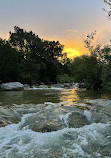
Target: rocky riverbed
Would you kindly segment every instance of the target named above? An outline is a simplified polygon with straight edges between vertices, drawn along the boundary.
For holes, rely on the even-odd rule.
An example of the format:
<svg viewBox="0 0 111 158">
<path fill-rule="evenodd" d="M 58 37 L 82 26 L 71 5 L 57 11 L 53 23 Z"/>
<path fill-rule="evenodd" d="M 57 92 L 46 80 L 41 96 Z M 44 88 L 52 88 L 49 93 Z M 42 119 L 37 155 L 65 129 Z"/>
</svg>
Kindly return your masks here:
<svg viewBox="0 0 111 158">
<path fill-rule="evenodd" d="M 71 83 L 57 84 L 45 85 L 44 83 L 40 84 L 31 85 L 25 84 L 24 85 L 19 82 L 11 82 L 7 83 L 1 83 L 0 86 L 0 90 L 5 91 L 18 91 L 25 90 L 29 90 L 36 89 L 34 90 L 39 89 L 55 89 L 53 88 L 58 89 L 66 88 L 65 89 L 81 88 L 85 88 L 85 85 L 82 83 Z"/>
</svg>

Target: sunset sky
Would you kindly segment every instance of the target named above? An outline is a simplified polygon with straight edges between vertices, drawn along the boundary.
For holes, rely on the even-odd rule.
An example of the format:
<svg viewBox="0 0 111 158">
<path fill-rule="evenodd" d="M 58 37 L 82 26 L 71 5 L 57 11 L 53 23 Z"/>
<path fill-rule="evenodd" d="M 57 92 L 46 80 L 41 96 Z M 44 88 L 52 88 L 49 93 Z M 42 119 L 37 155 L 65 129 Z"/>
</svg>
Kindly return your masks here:
<svg viewBox="0 0 111 158">
<path fill-rule="evenodd" d="M 104 4 L 103 0 L 0 0 L 0 37 L 8 39 L 8 33 L 9 31 L 13 31 L 13 28 L 15 25 L 25 29 L 28 31 L 32 30 L 34 33 L 38 34 L 40 38 L 51 40 L 58 40 L 63 44 L 65 45 L 64 51 L 68 52 L 68 56 L 72 58 L 73 57 L 81 55 L 88 52 L 84 49 L 83 38 L 85 38 L 87 34 L 92 32 L 96 30 L 97 31 L 96 42 L 97 43 L 108 44 L 111 37 L 111 21 L 107 20 L 107 13 L 102 10 L 102 8 L 108 7 Z"/>
</svg>

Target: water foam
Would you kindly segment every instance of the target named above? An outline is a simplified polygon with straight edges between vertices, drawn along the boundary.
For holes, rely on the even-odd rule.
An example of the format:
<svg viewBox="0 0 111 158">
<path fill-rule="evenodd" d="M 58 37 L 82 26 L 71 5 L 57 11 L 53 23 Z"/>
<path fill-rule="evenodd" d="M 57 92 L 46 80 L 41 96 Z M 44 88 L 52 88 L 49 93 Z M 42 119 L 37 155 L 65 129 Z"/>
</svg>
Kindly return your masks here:
<svg viewBox="0 0 111 158">
<path fill-rule="evenodd" d="M 5 127 L 0 128 L 0 158 L 54 158 L 72 158 L 70 157 L 77 158 L 100 158 L 104 157 L 110 158 L 111 156 L 111 122 L 105 123 L 101 122 L 101 123 L 96 122 L 96 123 L 89 124 L 79 128 L 69 128 L 68 121 L 69 116 L 72 112 L 73 111 L 67 112 L 66 110 L 64 113 L 62 108 L 61 103 L 60 103 L 56 105 L 52 103 L 48 102 L 47 102 L 43 105 L 38 105 L 37 108 L 34 104 L 34 107 L 30 109 L 30 105 L 25 107 L 25 105 L 20 106 L 20 107 L 16 105 L 18 107 L 23 109 L 24 110 L 26 110 L 28 114 L 27 115 L 24 111 L 24 115 L 21 115 L 21 121 L 17 124 L 12 124 Z M 47 116 L 52 115 L 52 117 L 56 113 L 59 118 L 65 125 L 66 128 L 56 131 L 40 133 L 42 132 L 36 132 L 32 130 L 33 128 L 30 129 L 29 123 L 31 120 L 31 124 L 37 115 L 41 120 L 41 116 L 45 117 L 47 122 L 47 118 L 45 115 L 48 111 Z M 90 122 L 95 113 L 92 111 L 84 110 L 83 114 L 86 116 L 89 121 Z M 39 123 L 40 125 L 42 121 L 45 122 L 42 119 Z M 55 116 L 51 118 L 55 119 Z M 17 109 L 17 111 L 20 110 L 22 109 Z M 100 112 L 103 113 L 103 111 Z"/>
<path fill-rule="evenodd" d="M 98 143 L 100 146 L 104 144 L 105 141 L 106 143 L 106 138 L 103 134 L 103 131 L 107 131 L 108 128 L 110 128 L 110 123 L 105 124 L 99 123 L 94 123 L 90 125 L 87 125 L 83 127 L 79 128 L 65 128 L 61 130 L 55 132 L 43 133 L 35 132 L 28 128 L 20 129 L 20 127 L 29 116 L 33 115 L 35 114 L 25 114 L 22 118 L 20 122 L 17 124 L 12 124 L 5 127 L 0 128 L 0 157 L 3 158 L 3 157 L 10 158 L 19 158 L 17 157 L 26 158 L 24 157 L 30 158 L 28 157 L 35 158 L 33 157 L 41 158 L 45 157 L 46 158 L 53 158 L 51 157 L 57 158 L 64 157 L 64 155 L 67 157 L 73 157 L 92 158 L 96 156 L 97 156 L 97 152 L 99 156 L 99 153 L 98 148 L 93 150 L 90 149 L 90 145 L 93 149 L 93 145 Z M 67 120 L 68 114 L 64 116 L 66 117 L 61 116 L 62 120 L 63 118 Z"/>
<path fill-rule="evenodd" d="M 24 90 L 63 90 L 63 88 L 52 87 L 48 88 L 50 87 L 44 88 L 40 88 L 35 87 L 31 88 L 27 88 Z"/>
</svg>

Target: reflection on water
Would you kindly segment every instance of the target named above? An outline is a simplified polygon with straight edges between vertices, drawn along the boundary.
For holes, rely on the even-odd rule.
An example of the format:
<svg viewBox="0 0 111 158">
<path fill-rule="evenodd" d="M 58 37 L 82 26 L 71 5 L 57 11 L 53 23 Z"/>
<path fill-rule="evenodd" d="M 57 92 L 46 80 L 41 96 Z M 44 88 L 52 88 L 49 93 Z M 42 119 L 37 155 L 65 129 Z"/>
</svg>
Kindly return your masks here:
<svg viewBox="0 0 111 158">
<path fill-rule="evenodd" d="M 79 98 L 83 100 L 84 98 L 84 100 L 87 99 L 85 100 L 90 99 L 111 99 L 111 93 L 107 93 L 103 91 L 99 91 L 87 90 L 78 90 L 80 91 L 76 91 L 76 92 L 79 97 Z"/>
<path fill-rule="evenodd" d="M 46 102 L 52 102 L 56 103 L 61 102 L 68 102 L 67 105 L 70 105 L 71 103 L 82 102 L 87 99 L 99 99 L 97 98 L 104 99 L 111 99 L 111 94 L 107 94 L 100 91 L 99 92 L 83 90 L 72 89 L 54 90 L 49 89 L 47 90 L 38 90 L 20 91 L 12 91 L 0 92 L 0 104 L 3 105 L 21 104 L 27 104 L 31 103 L 36 104 L 40 104 Z"/>
<path fill-rule="evenodd" d="M 79 95 L 78 95 L 76 90 L 75 89 L 72 89 L 68 90 L 62 90 L 60 96 L 61 94 L 60 101 L 62 102 L 66 102 L 65 106 L 66 105 L 69 106 L 73 103 L 78 103 L 76 102 L 80 101 Z"/>
</svg>

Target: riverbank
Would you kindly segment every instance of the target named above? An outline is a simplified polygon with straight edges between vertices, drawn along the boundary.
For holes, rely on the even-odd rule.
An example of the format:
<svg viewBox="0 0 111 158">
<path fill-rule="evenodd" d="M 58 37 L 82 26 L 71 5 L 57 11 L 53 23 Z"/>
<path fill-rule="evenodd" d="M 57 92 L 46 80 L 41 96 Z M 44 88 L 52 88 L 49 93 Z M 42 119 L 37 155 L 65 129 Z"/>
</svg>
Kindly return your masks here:
<svg viewBox="0 0 111 158">
<path fill-rule="evenodd" d="M 40 84 L 31 85 L 25 84 L 24 85 L 19 82 L 11 82 L 7 83 L 4 83 L 0 84 L 0 90 L 2 90 L 6 91 L 4 90 L 9 91 L 16 91 L 14 90 L 18 91 L 23 90 L 38 89 L 55 89 L 53 88 L 58 89 L 62 89 L 62 88 L 66 89 L 81 88 L 85 88 L 84 84 L 82 83 L 71 83 L 57 84 L 45 85 L 44 83 Z"/>
</svg>

